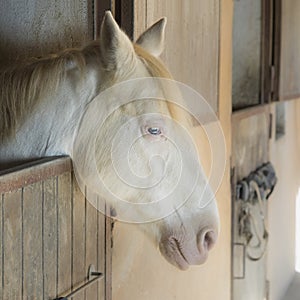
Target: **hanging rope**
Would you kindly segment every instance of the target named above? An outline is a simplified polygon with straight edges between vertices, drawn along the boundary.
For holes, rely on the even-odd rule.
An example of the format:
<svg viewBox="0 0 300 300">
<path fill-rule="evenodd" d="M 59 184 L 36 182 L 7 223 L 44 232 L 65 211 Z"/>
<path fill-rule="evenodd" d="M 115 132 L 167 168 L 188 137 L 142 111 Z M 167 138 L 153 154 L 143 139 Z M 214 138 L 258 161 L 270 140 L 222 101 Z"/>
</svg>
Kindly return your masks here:
<svg viewBox="0 0 300 300">
<path fill-rule="evenodd" d="M 264 204 L 272 192 L 277 181 L 277 180 L 273 166 L 269 162 L 253 172 L 245 179 L 241 181 L 237 184 L 237 199 L 242 201 L 241 209 L 239 215 L 239 234 L 245 238 L 246 254 L 251 261 L 258 261 L 263 257 L 267 249 L 269 234 L 267 230 L 265 214 Z M 253 214 L 254 205 L 258 205 L 259 211 L 259 218 L 255 218 Z M 261 249 L 259 255 L 253 255 L 253 250 L 257 251 Z M 255 236 L 258 242 L 254 245 L 252 244 Z M 262 230 L 258 229 L 261 225 Z"/>
<path fill-rule="evenodd" d="M 258 184 L 255 181 L 251 180 L 249 186 L 255 190 L 257 199 L 258 199 L 259 211 L 262 224 L 263 228 L 263 233 L 259 234 L 258 226 L 257 221 L 253 216 L 250 209 L 249 216 L 252 222 L 251 223 L 253 226 L 253 230 L 258 241 L 257 245 L 253 246 L 250 244 L 250 240 L 247 244 L 247 256 L 250 260 L 255 261 L 257 261 L 261 259 L 264 255 L 267 249 L 268 241 L 268 236 L 269 236 L 268 232 L 266 228 L 266 221 L 265 217 L 263 200 L 260 191 Z M 263 244 L 263 248 L 260 255 L 256 256 L 250 254 L 248 250 L 251 249 L 258 249 L 262 247 Z"/>
</svg>

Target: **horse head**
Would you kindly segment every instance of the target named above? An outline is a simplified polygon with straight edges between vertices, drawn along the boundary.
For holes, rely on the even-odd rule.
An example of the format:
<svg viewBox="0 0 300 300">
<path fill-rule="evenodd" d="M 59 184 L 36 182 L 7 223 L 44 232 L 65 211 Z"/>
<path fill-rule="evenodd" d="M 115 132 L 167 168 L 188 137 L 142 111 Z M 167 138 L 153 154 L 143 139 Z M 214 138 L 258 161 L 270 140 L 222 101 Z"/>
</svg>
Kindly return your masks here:
<svg viewBox="0 0 300 300">
<path fill-rule="evenodd" d="M 78 173 L 88 187 L 107 201 L 116 211 L 116 218 L 124 221 L 138 223 L 159 248 L 163 256 L 172 264 L 181 269 L 186 269 L 191 265 L 197 265 L 205 262 L 209 251 L 216 242 L 219 230 L 219 217 L 215 198 L 200 163 L 190 132 L 189 114 L 172 101 L 174 95 L 179 93 L 170 73 L 158 57 L 163 50 L 166 19 L 162 19 L 145 31 L 134 44 L 119 27 L 109 11 L 102 22 L 100 40 L 101 62 L 103 66 L 103 77 L 107 78 L 105 88 L 91 103 L 83 119 L 79 133 L 82 139 L 88 134 L 88 141 L 80 144 L 80 155 L 88 152 L 80 165 L 84 165 Z M 93 147 L 88 147 L 93 140 Z"/>
</svg>

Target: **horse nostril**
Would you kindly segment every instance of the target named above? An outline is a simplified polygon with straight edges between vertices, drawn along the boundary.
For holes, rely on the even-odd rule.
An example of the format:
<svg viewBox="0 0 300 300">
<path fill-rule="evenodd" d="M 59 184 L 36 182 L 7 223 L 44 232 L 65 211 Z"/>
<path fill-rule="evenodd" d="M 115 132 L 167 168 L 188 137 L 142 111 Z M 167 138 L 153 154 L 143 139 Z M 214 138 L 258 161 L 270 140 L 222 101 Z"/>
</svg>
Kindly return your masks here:
<svg viewBox="0 0 300 300">
<path fill-rule="evenodd" d="M 206 230 L 201 233 L 200 234 L 200 239 L 198 243 L 199 249 L 200 252 L 204 251 L 208 251 L 212 249 L 215 244 L 217 239 L 217 235 L 215 231 L 211 230 Z"/>
<path fill-rule="evenodd" d="M 181 245 L 179 241 L 176 237 L 173 236 L 169 238 L 169 242 L 171 246 L 172 244 L 173 249 L 176 249 L 180 251 L 181 249 Z"/>
<path fill-rule="evenodd" d="M 209 231 L 205 233 L 204 241 L 208 250 L 211 250 L 214 245 L 215 245 L 217 238 L 216 233 L 213 231 Z"/>
</svg>

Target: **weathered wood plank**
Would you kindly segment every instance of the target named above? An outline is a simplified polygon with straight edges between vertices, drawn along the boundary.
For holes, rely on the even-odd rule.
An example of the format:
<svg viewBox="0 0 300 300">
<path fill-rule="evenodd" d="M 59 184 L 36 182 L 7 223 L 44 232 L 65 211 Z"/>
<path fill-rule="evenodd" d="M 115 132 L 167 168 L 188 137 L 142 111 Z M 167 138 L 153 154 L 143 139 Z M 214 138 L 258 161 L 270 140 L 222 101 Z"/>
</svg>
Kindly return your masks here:
<svg viewBox="0 0 300 300">
<path fill-rule="evenodd" d="M 72 246 L 73 250 L 72 255 L 72 287 L 73 289 L 82 283 L 87 279 L 87 273 L 85 261 L 85 242 L 86 220 L 85 215 L 86 211 L 85 202 L 85 197 L 81 192 L 76 182 L 75 176 L 73 176 L 73 194 L 72 205 L 73 205 L 72 212 L 72 237 L 73 235 Z M 80 294 L 72 299 L 74 300 L 81 300 L 85 299 L 84 294 Z"/>
<path fill-rule="evenodd" d="M 105 217 L 105 269 L 105 299 L 110 300 L 112 299 L 112 252 L 113 244 L 112 235 L 113 225 L 113 221 L 110 217 Z M 111 206 L 107 205 L 106 205 L 106 215 L 110 215 Z"/>
<path fill-rule="evenodd" d="M 146 12 L 147 26 L 151 25 L 160 18 L 164 16 L 168 17 L 168 24 L 166 28 L 166 33 L 165 50 L 162 56 L 162 60 L 167 64 L 175 79 L 189 85 L 201 94 L 204 98 L 211 106 L 214 111 L 218 113 L 218 92 L 219 78 L 218 74 L 219 68 L 219 40 L 220 26 L 219 22 L 220 4 L 218 0 L 187 1 L 175 0 L 146 0 Z M 145 5 L 143 1 L 135 0 L 135 11 L 138 12 Z M 135 15 L 134 20 L 135 27 L 140 27 L 139 21 L 141 24 L 141 29 L 144 25 L 144 21 Z M 180 47 L 174 47 L 174 43 L 180 45 Z"/>
<path fill-rule="evenodd" d="M 134 29 L 134 40 L 136 40 L 145 30 L 147 26 L 147 0 L 139 0 L 135 6 L 134 4 L 134 24 L 137 24 L 137 26 L 134 26 L 133 31 Z"/>
<path fill-rule="evenodd" d="M 19 276 L 14 274 L 15 281 L 10 280 L 6 271 L 6 279 L 11 284 L 5 286 L 10 288 L 3 292 L 3 296 L 22 298 L 22 265 L 24 270 L 23 291 L 24 298 L 41 299 L 50 299 L 68 291 L 72 287 L 76 286 L 86 280 L 88 266 L 92 264 L 101 272 L 110 271 L 110 262 L 105 261 L 106 252 L 111 252 L 110 237 L 108 243 L 105 242 L 106 235 L 110 232 L 110 221 L 105 219 L 104 215 L 98 212 L 90 203 L 85 200 L 76 183 L 74 183 L 74 197 L 72 201 L 72 194 L 71 173 L 65 173 L 57 178 L 58 186 L 55 177 L 24 188 L 23 214 L 22 209 L 21 192 L 19 191 L 17 196 L 13 196 L 16 192 L 4 194 L 10 197 L 9 204 L 10 210 L 3 205 L 3 215 L 17 207 L 18 216 L 14 216 L 14 222 L 19 224 L 19 239 L 13 239 L 14 243 L 19 240 L 19 247 L 11 246 L 15 251 L 19 251 L 19 257 L 10 251 L 6 251 L 15 265 L 19 265 Z M 93 299 L 109 299 L 111 286 L 105 287 L 106 280 L 101 280 L 95 285 L 91 287 L 82 295 L 77 295 L 78 299 Z M 24 263 L 22 264 L 22 219 L 24 230 Z M 5 256 L 5 263 L 11 265 L 10 261 Z M 5 243 L 7 247 L 12 243 L 12 239 L 9 243 Z M 73 223 L 73 230 L 70 228 Z M 16 286 L 20 287 L 19 291 Z"/>
<path fill-rule="evenodd" d="M 300 97 L 300 88 L 299 84 L 300 80 L 300 60 L 299 56 L 300 46 L 299 32 L 300 20 L 300 1 L 286 0 L 281 2 L 282 13 L 281 24 L 281 43 L 280 74 L 280 84 L 279 91 L 280 93 L 279 98 L 280 100 L 291 99 L 295 99 Z"/>
<path fill-rule="evenodd" d="M 105 212 L 105 203 L 98 198 L 97 201 L 98 205 L 97 222 L 98 226 L 97 227 L 97 243 L 98 265 L 97 267 L 98 271 L 104 273 L 105 277 L 101 280 L 98 283 L 98 299 L 101 300 L 108 300 L 110 299 L 105 297 L 105 290 L 107 275 L 105 267 L 105 263 L 106 255 L 105 256 L 106 248 L 106 233 L 105 235 L 106 218 L 103 212 Z"/>
<path fill-rule="evenodd" d="M 54 299 L 57 295 L 56 290 L 57 292 L 57 209 L 56 178 L 52 177 L 43 183 L 43 192 L 44 196 L 43 201 L 43 270 L 44 292 L 44 299 Z"/>
<path fill-rule="evenodd" d="M 249 173 L 257 168 L 264 163 L 268 161 L 269 153 L 269 127 L 270 109 L 268 106 L 264 106 L 257 110 L 252 110 L 253 114 L 249 111 L 249 114 L 238 113 L 233 115 L 232 120 L 234 125 L 232 138 L 235 146 L 232 153 L 232 163 L 235 168 L 236 179 L 239 180 L 249 175 Z M 251 132 L 249 132 L 249 128 L 251 128 Z"/>
<path fill-rule="evenodd" d="M 2 295 L 3 290 L 2 279 L 3 268 L 2 264 L 3 256 L 3 242 L 2 244 L 3 236 L 3 209 L 2 211 L 3 206 L 2 205 L 4 197 L 4 194 L 0 194 L 0 299 L 3 299 L 3 293 Z"/>
<path fill-rule="evenodd" d="M 82 1 L 78 0 L 70 1 L 63 1 L 29 0 L 25 1 L 19 0 L 13 1 L 2 1 L 0 15 L 0 31 L 1 39 L 0 52 L 2 60 L 21 58 L 29 56 L 39 56 L 69 47 L 79 46 L 88 40 L 93 39 L 93 33 L 92 28 L 93 20 L 91 8 L 92 1 Z"/>
<path fill-rule="evenodd" d="M 50 158 L 46 158 L 29 163 L 13 168 L 6 170 L 0 171 L 0 193 L 9 192 L 40 181 L 45 180 L 53 176 L 57 176 L 66 172 L 72 171 L 72 165 L 70 157 L 52 157 Z"/>
<path fill-rule="evenodd" d="M 6 194 L 3 200 L 3 246 L 3 274 L 3 299 L 22 299 L 22 218 L 22 189 Z"/>
<path fill-rule="evenodd" d="M 86 265 L 85 268 L 87 271 L 91 263 L 96 269 L 98 262 L 97 256 L 99 255 L 97 252 L 97 234 L 98 236 L 97 228 L 98 230 L 97 221 L 97 209 L 87 200 L 89 196 L 87 193 L 86 198 L 86 251 L 85 249 L 86 255 L 85 261 Z M 98 295 L 97 294 L 97 284 L 94 284 L 86 290 L 86 299 L 97 299 Z M 93 201 L 93 199 L 90 200 Z M 97 201 L 94 202 L 97 203 Z"/>
<path fill-rule="evenodd" d="M 23 246 L 24 244 L 23 253 L 23 267 L 24 265 L 23 274 L 23 299 L 41 299 L 43 296 L 43 278 L 41 275 L 43 265 L 41 252 L 43 252 L 42 243 L 42 229 L 43 225 L 42 216 L 42 181 L 35 184 L 28 186 L 23 189 Z"/>
<path fill-rule="evenodd" d="M 2 294 L 8 297 L 22 297 L 22 267 L 23 265 L 23 291 L 24 299 L 50 299 L 62 294 L 86 280 L 88 266 L 92 263 L 99 272 L 111 272 L 111 262 L 105 260 L 105 255 L 110 255 L 111 251 L 110 222 L 103 214 L 99 212 L 88 202 L 80 191 L 76 183 L 74 183 L 72 200 L 72 184 L 71 173 L 65 173 L 57 178 L 54 177 L 27 187 L 23 191 L 23 205 L 21 191 L 5 194 L 8 198 L 3 208 L 4 217 L 13 216 L 13 221 L 20 226 L 14 225 L 15 231 L 10 237 L 3 235 L 6 247 L 5 263 L 11 267 L 12 261 L 14 265 L 20 266 L 13 273 L 14 281 L 9 278 L 10 271 L 5 273 L 6 279 L 10 284 L 4 287 L 10 287 Z M 108 276 L 86 290 L 86 292 L 73 299 L 111 299 L 111 282 L 105 287 L 110 276 Z M 23 257 L 24 261 L 22 265 L 22 241 L 24 245 Z M 3 223 L 7 226 L 12 220 L 8 222 L 3 219 Z M 22 220 L 24 231 L 22 240 Z M 11 252 L 9 248 L 13 248 L 16 253 Z M 19 246 L 11 245 L 18 242 Z M 18 291 L 15 286 L 21 287 Z M 7 259 L 8 253 L 11 260 Z M 15 274 L 19 270 L 19 276 Z M 102 207 L 105 202 L 101 202 Z M 15 239 L 18 234 L 19 238 Z"/>
<path fill-rule="evenodd" d="M 72 234 L 71 230 L 72 218 L 72 214 L 71 210 L 72 200 L 71 173 L 66 173 L 61 175 L 57 178 L 58 198 L 58 296 L 62 293 L 70 291 L 72 283 L 71 280 L 71 270 L 72 260 L 71 256 L 72 252 Z"/>
<path fill-rule="evenodd" d="M 232 57 L 232 106 L 234 110 L 236 110 L 263 103 L 262 94 L 262 71 L 263 67 L 262 63 L 265 57 L 263 46 L 266 41 L 267 36 L 264 30 L 264 16 L 262 14 L 263 5 L 261 0 L 254 0 L 250 1 L 235 1 L 233 18 Z M 268 70 L 268 76 L 270 76 L 270 70 Z"/>
</svg>

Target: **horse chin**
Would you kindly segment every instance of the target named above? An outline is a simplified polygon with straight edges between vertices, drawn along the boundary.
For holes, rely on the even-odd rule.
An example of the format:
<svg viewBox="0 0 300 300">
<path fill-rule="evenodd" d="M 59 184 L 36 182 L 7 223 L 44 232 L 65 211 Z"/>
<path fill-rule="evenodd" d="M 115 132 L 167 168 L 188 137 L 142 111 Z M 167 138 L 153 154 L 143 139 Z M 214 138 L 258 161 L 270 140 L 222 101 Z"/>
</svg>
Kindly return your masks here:
<svg viewBox="0 0 300 300">
<path fill-rule="evenodd" d="M 159 247 L 161 253 L 168 262 L 179 269 L 183 271 L 187 270 L 188 269 L 190 265 L 180 251 L 166 247 L 161 243 L 160 243 Z"/>
</svg>

